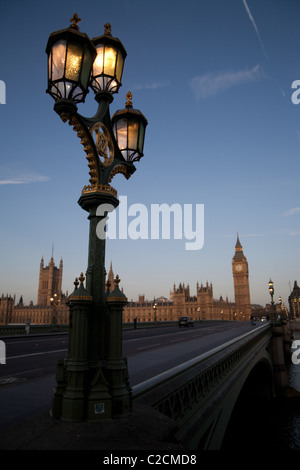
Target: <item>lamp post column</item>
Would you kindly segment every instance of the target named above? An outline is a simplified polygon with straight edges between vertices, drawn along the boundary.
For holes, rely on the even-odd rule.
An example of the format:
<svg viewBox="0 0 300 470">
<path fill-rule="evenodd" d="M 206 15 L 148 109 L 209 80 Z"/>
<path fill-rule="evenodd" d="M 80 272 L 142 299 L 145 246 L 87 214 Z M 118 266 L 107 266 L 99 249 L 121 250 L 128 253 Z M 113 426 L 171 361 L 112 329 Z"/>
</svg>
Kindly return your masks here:
<svg viewBox="0 0 300 470">
<path fill-rule="evenodd" d="M 66 363 L 66 375 L 67 381 L 65 390 L 63 396 L 61 415 L 62 419 L 69 420 L 81 420 L 85 418 L 85 408 L 88 365 L 88 319 L 92 298 L 83 286 L 84 277 L 82 273 L 80 277 L 80 287 L 78 288 L 79 283 L 76 278 L 75 285 L 75 289 L 68 302 L 70 313 L 69 338 L 69 346 L 68 357 Z"/>
<path fill-rule="evenodd" d="M 131 402 L 131 391 L 128 382 L 128 375 L 127 360 L 123 357 L 122 350 L 122 322 L 123 308 L 127 303 L 127 299 L 123 292 L 120 290 L 118 285 L 120 281 L 118 275 L 115 280 L 115 288 L 107 297 L 107 304 L 110 312 L 109 331 L 109 343 L 107 367 L 107 373 L 109 380 L 109 388 L 112 399 L 112 416 L 114 417 L 125 414 L 129 411 Z"/>
<path fill-rule="evenodd" d="M 104 219 L 105 215 L 98 215 L 97 210 L 99 206 L 107 204 L 115 208 L 118 206 L 119 202 L 115 195 L 111 193 L 88 191 L 82 194 L 78 202 L 81 207 L 89 213 L 88 219 L 90 220 L 89 235 L 88 265 L 86 273 L 86 288 L 92 297 L 93 301 L 89 325 L 89 362 L 92 370 L 99 366 L 99 361 L 105 366 L 107 346 L 107 318 L 105 302 L 105 279 L 106 275 L 105 268 L 105 238 L 100 239 L 97 235 L 97 225 Z"/>
<path fill-rule="evenodd" d="M 107 307 L 105 303 L 105 237 L 100 238 L 97 234 L 97 226 L 106 216 L 105 211 L 101 210 L 98 215 L 98 207 L 105 204 L 104 208 L 110 208 L 110 211 L 117 207 L 119 202 L 115 194 L 107 188 L 107 192 L 88 190 L 82 194 L 78 202 L 81 207 L 89 213 L 88 219 L 90 220 L 89 237 L 88 265 L 86 275 L 86 288 L 93 298 L 89 317 L 88 338 L 89 350 L 88 354 L 89 366 L 89 372 L 87 404 L 87 420 L 93 421 L 105 418 L 111 418 L 112 408 L 112 400 L 109 389 L 109 385 L 106 368 L 107 362 L 108 334 L 108 316 Z"/>
</svg>

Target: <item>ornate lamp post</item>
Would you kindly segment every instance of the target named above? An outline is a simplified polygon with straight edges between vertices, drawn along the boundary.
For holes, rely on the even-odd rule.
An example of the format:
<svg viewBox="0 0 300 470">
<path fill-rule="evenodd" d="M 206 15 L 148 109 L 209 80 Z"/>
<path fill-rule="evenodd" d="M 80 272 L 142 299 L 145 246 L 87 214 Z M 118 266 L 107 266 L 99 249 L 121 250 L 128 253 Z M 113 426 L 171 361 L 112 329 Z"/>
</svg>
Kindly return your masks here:
<svg viewBox="0 0 300 470">
<path fill-rule="evenodd" d="M 50 298 L 50 302 L 53 309 L 53 316 L 52 321 L 53 327 L 55 327 L 57 323 L 57 308 L 60 302 L 60 298 L 59 300 L 57 294 L 54 294 L 54 296 Z"/>
<path fill-rule="evenodd" d="M 269 284 L 268 282 L 270 297 L 271 295 L 271 318 L 272 322 L 275 322 L 276 320 L 276 306 L 275 308 L 273 297 L 274 299 L 274 285 L 271 279 L 270 278 Z"/>
<path fill-rule="evenodd" d="M 111 366 L 113 361 L 116 372 L 116 363 L 111 356 L 111 351 L 118 350 L 110 343 L 116 340 L 110 329 L 114 323 L 110 318 L 112 302 L 108 302 L 105 293 L 105 236 L 98 237 L 96 231 L 97 226 L 106 216 L 108 211 L 107 207 L 116 208 L 119 203 L 116 190 L 109 184 L 117 173 L 121 173 L 128 179 L 136 169 L 133 162 L 138 161 L 143 155 L 144 138 L 147 121 L 141 112 L 132 108 L 131 93 L 127 94 L 126 109 L 116 112 L 111 120 L 109 106 L 113 100 L 113 96 L 120 88 L 126 51 L 119 39 L 112 37 L 110 24 L 106 24 L 104 34 L 91 40 L 83 33 L 79 31 L 78 23 L 80 19 L 76 13 L 71 19 L 71 24 L 69 28 L 50 34 L 46 49 L 48 57 L 48 85 L 47 92 L 55 99 L 54 109 L 63 121 L 69 123 L 80 138 L 87 158 L 89 170 L 89 185 L 84 186 L 78 204 L 87 212 L 90 225 L 88 262 L 85 288 L 86 296 L 92 299 L 86 311 L 87 319 L 87 334 L 85 358 L 80 361 L 85 364 L 84 379 L 80 370 L 81 398 L 80 409 L 86 410 L 87 416 L 82 415 L 83 419 L 109 418 L 114 409 L 112 387 L 109 382 L 113 374 Z M 93 90 L 98 107 L 94 117 L 86 118 L 78 113 L 77 105 L 85 100 L 89 87 Z M 60 388 L 59 399 L 63 401 L 62 365 L 60 362 Z M 72 300 L 72 317 L 77 316 L 79 310 Z M 74 336 L 72 325 L 78 324 L 71 317 L 69 335 Z M 67 419 L 73 419 L 71 412 L 61 414 Z M 119 403 L 117 408 L 125 413 L 126 407 Z M 84 393 L 87 403 L 82 405 L 82 393 Z M 77 362 L 72 360 L 72 375 Z M 111 365 L 107 373 L 108 358 Z M 63 408 L 62 402 L 55 409 Z M 71 391 L 67 397 L 70 404 Z M 74 298 L 78 299 L 76 288 Z M 80 413 L 75 412 L 77 420 Z M 120 384 L 114 377 L 113 382 Z M 99 212 L 99 206 L 105 209 Z M 70 363 L 70 357 L 65 363 Z M 119 373 L 124 377 L 124 371 Z M 67 375 L 67 368 L 63 374 Z M 68 409 L 75 408 L 68 405 Z M 124 298 L 120 304 L 124 304 Z"/>
<path fill-rule="evenodd" d="M 153 310 L 154 308 L 154 321 L 156 325 L 157 323 L 157 309 L 156 311 L 157 307 L 157 304 L 154 298 Z"/>
<path fill-rule="evenodd" d="M 272 280 L 270 279 L 268 286 L 269 284 L 269 291 L 271 298 L 271 304 L 274 305 L 274 299 L 273 301 L 274 293 L 274 286 Z"/>
</svg>

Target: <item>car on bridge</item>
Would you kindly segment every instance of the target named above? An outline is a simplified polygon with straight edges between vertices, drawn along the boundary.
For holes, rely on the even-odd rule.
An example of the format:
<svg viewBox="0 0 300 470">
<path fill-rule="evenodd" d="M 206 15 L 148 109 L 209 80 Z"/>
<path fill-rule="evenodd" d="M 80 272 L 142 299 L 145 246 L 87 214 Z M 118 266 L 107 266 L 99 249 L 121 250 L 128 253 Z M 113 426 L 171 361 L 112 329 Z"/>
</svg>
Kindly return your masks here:
<svg viewBox="0 0 300 470">
<path fill-rule="evenodd" d="M 194 323 L 191 317 L 183 316 L 184 317 L 180 317 L 178 321 L 178 326 L 180 327 L 184 326 L 185 327 L 194 326 Z"/>
</svg>

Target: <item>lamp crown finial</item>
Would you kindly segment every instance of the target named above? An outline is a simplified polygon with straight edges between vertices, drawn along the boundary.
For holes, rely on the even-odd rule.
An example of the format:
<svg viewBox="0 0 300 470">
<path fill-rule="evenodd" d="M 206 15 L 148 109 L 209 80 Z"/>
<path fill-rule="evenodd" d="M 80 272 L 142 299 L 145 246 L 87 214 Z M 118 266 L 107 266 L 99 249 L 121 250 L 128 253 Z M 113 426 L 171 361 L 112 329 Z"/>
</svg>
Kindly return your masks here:
<svg viewBox="0 0 300 470">
<path fill-rule="evenodd" d="M 79 30 L 78 24 L 81 20 L 76 12 L 71 19 L 70 17 L 70 21 L 73 23 L 69 26 L 74 29 Z"/>
<path fill-rule="evenodd" d="M 104 34 L 110 36 L 111 36 L 111 27 L 110 23 L 106 23 L 104 26 L 105 29 Z"/>
<path fill-rule="evenodd" d="M 85 279 L 85 278 L 82 272 L 79 278 L 80 283 L 82 286 L 84 281 Z"/>
<path fill-rule="evenodd" d="M 126 96 L 127 100 L 125 105 L 127 109 L 128 108 L 132 108 L 133 104 L 132 106 L 132 93 L 129 91 Z"/>
<path fill-rule="evenodd" d="M 116 279 L 115 277 L 114 282 L 118 288 L 119 282 L 120 284 L 120 279 L 118 275 L 116 275 Z"/>
<path fill-rule="evenodd" d="M 75 287 L 75 289 L 77 289 L 79 284 L 77 276 L 74 283 Z"/>
</svg>

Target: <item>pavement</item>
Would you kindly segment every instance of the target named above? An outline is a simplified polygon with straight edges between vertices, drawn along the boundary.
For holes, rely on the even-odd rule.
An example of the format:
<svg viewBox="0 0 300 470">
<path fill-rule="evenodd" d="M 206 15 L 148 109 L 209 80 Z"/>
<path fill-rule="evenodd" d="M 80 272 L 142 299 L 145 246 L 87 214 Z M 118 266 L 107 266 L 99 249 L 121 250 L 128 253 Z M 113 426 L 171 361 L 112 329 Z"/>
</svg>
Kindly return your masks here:
<svg viewBox="0 0 300 470">
<path fill-rule="evenodd" d="M 177 427 L 175 422 L 151 408 L 141 404 L 134 404 L 133 409 L 126 415 L 116 419 L 97 422 L 72 422 L 62 421 L 51 417 L 49 412 L 44 412 L 23 420 L 5 429 L 0 431 L 0 450 L 88 450 L 109 451 L 124 450 L 128 451 L 135 450 L 158 450 L 183 451 L 184 447 L 174 438 Z"/>
</svg>

